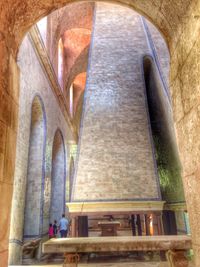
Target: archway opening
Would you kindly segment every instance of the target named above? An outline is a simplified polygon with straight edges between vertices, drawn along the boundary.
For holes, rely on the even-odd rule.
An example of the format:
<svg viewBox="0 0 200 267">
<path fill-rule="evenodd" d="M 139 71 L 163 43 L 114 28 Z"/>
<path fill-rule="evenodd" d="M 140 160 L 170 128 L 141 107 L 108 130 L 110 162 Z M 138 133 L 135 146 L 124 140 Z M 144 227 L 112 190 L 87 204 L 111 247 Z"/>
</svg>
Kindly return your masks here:
<svg viewBox="0 0 200 267">
<path fill-rule="evenodd" d="M 68 68 L 67 75 L 70 73 L 70 76 L 65 80 L 67 80 L 65 90 L 66 93 L 68 92 L 68 85 L 72 84 L 71 81 L 73 81 L 73 95 L 71 95 L 71 102 L 73 102 L 73 105 L 69 109 L 71 112 L 72 117 L 75 119 L 74 115 L 79 114 L 79 107 L 83 106 L 78 103 L 82 103 L 83 97 L 84 87 L 82 81 L 86 82 L 86 71 L 88 54 L 88 50 L 89 46 L 87 41 L 86 46 L 82 47 L 85 49 L 77 49 L 76 45 L 74 42 L 74 38 L 75 40 L 77 36 L 77 32 L 79 34 L 81 28 L 73 28 L 76 30 L 68 30 L 63 33 L 66 37 L 65 44 L 66 60 L 69 60 L 70 64 L 73 65 Z M 61 187 L 58 188 L 56 183 L 57 179 L 56 177 L 61 178 L 63 177 L 63 170 L 60 166 L 60 162 L 64 161 L 63 160 L 63 151 L 60 137 L 57 138 L 55 134 L 53 145 L 52 162 L 52 192 L 51 197 L 52 201 L 50 211 L 50 220 L 51 222 L 55 219 L 59 218 L 61 214 L 62 206 L 63 205 L 59 205 L 59 207 L 55 207 L 54 204 L 56 202 L 61 203 L 63 197 L 59 199 L 59 201 L 56 200 L 56 197 L 60 197 L 64 194 Z M 126 107 L 128 104 L 127 99 L 131 99 L 131 95 L 130 91 L 127 90 L 127 97 L 122 100 L 122 97 L 117 96 L 117 94 L 115 98 L 115 94 L 116 90 L 115 91 L 111 89 L 112 90 L 107 90 L 106 94 L 104 89 L 99 93 L 98 98 L 102 101 L 101 103 L 101 108 L 106 115 L 112 119 L 113 113 L 112 115 L 113 107 L 114 105 L 115 113 L 116 115 L 119 110 L 118 107 L 121 105 L 121 109 L 122 111 L 122 106 Z M 123 133 L 123 129 L 122 125 L 126 127 L 127 127 L 128 123 L 124 123 L 124 120 L 120 121 L 121 117 L 119 116 L 118 118 L 120 122 L 117 126 L 112 122 L 116 121 L 114 119 L 107 123 L 101 127 L 99 127 L 99 130 L 105 126 L 109 129 L 109 125 L 113 124 L 114 126 L 112 130 L 114 129 L 115 133 L 118 131 L 119 135 Z M 129 82 L 130 82 L 132 78 L 130 77 L 122 82 L 117 80 L 120 74 L 120 72 L 123 73 L 123 71 L 119 71 L 118 74 L 114 80 L 115 81 L 117 81 L 117 86 L 123 84 L 122 89 L 123 87 L 124 93 L 125 92 L 124 88 L 126 88 L 128 83 Z M 89 36 L 91 32 L 89 29 L 85 30 L 84 28 L 84 33 L 82 37 L 84 36 L 83 40 L 87 39 L 88 42 Z M 54 64 L 56 61 L 55 67 L 57 63 L 58 65 L 59 63 L 59 59 L 54 58 L 54 54 L 50 52 L 49 57 L 53 59 L 51 63 Z M 116 165 L 116 169 L 114 173 L 115 179 L 118 179 L 120 176 Z M 133 73 L 137 73 L 138 71 L 138 66 L 136 63 L 137 67 L 136 69 L 135 66 L 131 66 L 131 70 L 135 69 L 134 70 Z M 135 96 L 139 96 L 142 98 L 141 88 L 138 88 L 138 92 Z M 62 99 L 63 95 L 61 91 L 57 92 L 56 90 L 56 93 L 58 93 L 58 99 Z M 112 52 L 114 52 L 116 46 L 119 49 L 118 44 L 116 45 L 116 43 L 114 47 L 113 45 L 113 49 L 110 54 L 109 52 L 107 55 L 112 54 Z M 134 58 L 131 52 L 135 52 L 128 46 L 130 53 L 130 57 L 131 55 L 133 60 Z M 131 194 L 126 193 L 124 188 L 123 197 L 128 195 L 129 199 Z M 125 166 L 127 161 L 128 161 L 128 157 L 127 156 L 125 161 L 123 156 L 123 161 Z M 58 39 L 61 38 L 59 31 L 56 33 Z M 112 156 L 109 158 L 106 154 L 105 160 L 109 161 Z M 98 100 L 93 106 L 94 110 L 98 104 Z M 92 129 L 93 123 L 90 122 L 90 125 L 87 127 Z M 127 65 L 125 63 L 122 69 L 126 70 Z M 97 137 L 96 140 L 100 140 L 104 135 Z M 117 61 L 121 62 L 121 58 L 116 58 L 116 62 Z M 68 103 L 67 99 L 64 99 L 64 104 Z M 121 140 L 121 144 L 123 147 L 124 141 L 125 140 Z M 57 183 L 62 186 L 63 182 L 61 181 Z M 140 99 L 137 104 L 136 102 L 135 105 L 136 107 L 138 103 L 141 104 Z M 57 212 L 60 207 L 60 210 L 58 215 L 55 213 Z M 123 60 L 128 62 L 128 58 L 123 58 L 125 59 Z M 102 100 L 100 96 L 104 95 L 104 99 Z M 110 131 L 107 130 L 106 135 L 109 134 Z M 138 23 L 137 19 L 135 19 L 135 23 L 137 24 Z M 101 197 L 103 198 L 104 197 L 103 193 L 101 193 Z M 141 53 L 139 50 L 140 47 L 137 47 L 137 48 L 140 54 Z M 74 57 L 74 52 L 78 52 L 77 51 L 79 52 L 75 55 Z M 72 56 L 70 60 L 70 57 L 70 53 L 72 53 Z M 107 66 L 111 66 L 113 64 L 107 64 Z M 139 75 L 134 79 L 140 80 L 138 79 Z M 92 156 L 87 158 L 93 158 L 94 152 Z M 107 190 L 107 194 L 111 193 L 109 192 L 111 191 Z M 116 31 L 117 33 L 117 30 L 122 28 L 123 27 L 119 27 Z M 105 61 L 107 60 L 106 56 L 104 57 Z M 102 188 L 102 192 L 104 190 L 105 186 Z M 125 104 L 123 105 L 120 104 L 122 104 L 123 100 Z M 107 111 L 103 108 L 108 108 L 108 110 Z M 129 40 L 133 40 L 132 36 Z M 106 63 L 104 66 L 105 70 L 106 68 Z M 108 74 L 112 77 L 112 73 Z M 79 117 L 79 125 L 80 123 L 80 115 Z M 92 92 L 91 96 L 95 95 Z M 145 114 L 143 118 L 145 121 Z M 126 39 L 127 38 L 123 38 L 123 41 Z M 107 73 L 105 71 L 105 77 Z M 127 118 L 130 116 L 124 116 Z M 109 144 L 111 148 L 113 146 Z M 109 168 L 105 168 L 103 169 L 108 169 L 109 171 Z M 49 44 L 51 42 L 48 42 L 48 46 Z M 124 42 L 121 42 L 123 44 L 124 46 Z M 110 99 L 113 100 L 109 102 Z M 115 106 L 116 102 L 118 104 Z M 93 134 L 93 130 L 92 132 L 91 136 Z M 111 111 L 111 114 L 108 113 Z M 52 51 L 52 49 L 48 50 Z M 59 77 L 57 77 L 58 79 L 59 81 Z M 65 97 L 66 98 L 67 98 L 66 94 Z M 142 105 L 140 108 L 142 109 Z M 140 140 L 138 140 L 139 144 Z M 123 148 L 127 146 L 125 144 L 125 146 Z M 115 191 L 113 195 L 116 193 Z M 121 56 L 123 56 L 122 53 Z M 113 155 L 115 155 L 114 152 Z M 117 184 L 116 181 L 115 184 Z M 117 69 L 116 67 L 115 70 Z M 82 75 L 83 77 L 80 76 Z M 123 76 L 122 74 L 121 77 Z M 73 123 L 75 122 L 74 120 Z M 77 125 L 72 125 L 75 126 Z M 146 127 L 145 130 L 146 132 Z M 117 163 L 117 158 L 116 161 Z M 90 180 L 89 178 L 88 181 Z M 120 191 L 119 189 L 118 192 Z M 57 192 L 62 192 L 60 193 Z"/>
<path fill-rule="evenodd" d="M 66 187 L 65 182 L 66 184 L 66 168 L 65 149 L 64 144 L 63 137 L 60 131 L 61 130 L 57 130 L 54 137 L 52 152 L 52 164 L 51 185 L 51 196 L 50 217 L 50 222 L 53 223 L 56 219 L 58 222 L 61 217 L 61 216 L 65 211 L 65 206 L 66 192 L 65 194 Z"/>
<path fill-rule="evenodd" d="M 43 206 L 44 174 L 45 176 L 44 163 L 45 145 L 46 131 L 45 116 L 42 103 L 39 97 L 37 95 L 33 101 L 32 105 L 31 120 L 31 124 L 29 144 L 28 168 L 27 175 L 26 203 L 25 204 L 24 227 L 24 238 L 34 238 L 40 236 L 42 229 L 41 230 L 42 225 L 41 221 L 43 217 Z"/>
</svg>

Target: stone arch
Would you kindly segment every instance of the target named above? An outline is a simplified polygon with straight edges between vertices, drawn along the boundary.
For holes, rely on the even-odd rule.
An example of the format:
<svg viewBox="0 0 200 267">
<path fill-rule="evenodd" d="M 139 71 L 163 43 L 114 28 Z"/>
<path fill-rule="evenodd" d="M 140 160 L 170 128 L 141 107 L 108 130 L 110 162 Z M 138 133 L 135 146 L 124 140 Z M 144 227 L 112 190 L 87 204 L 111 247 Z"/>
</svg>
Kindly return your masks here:
<svg viewBox="0 0 200 267">
<path fill-rule="evenodd" d="M 184 179 L 188 202 L 193 224 L 193 240 L 195 244 L 193 247 L 197 255 L 197 266 L 200 261 L 199 251 L 198 216 L 199 203 L 198 198 L 199 193 L 197 189 L 199 181 L 199 138 L 197 133 L 199 129 L 198 111 L 199 73 L 198 63 L 199 57 L 198 51 L 199 45 L 198 37 L 199 31 L 198 16 L 195 12 L 199 6 L 198 2 L 188 0 L 184 1 L 178 1 L 169 2 L 168 0 L 160 1 L 140 1 L 134 0 L 125 4 L 130 5 L 133 9 L 149 18 L 163 34 L 170 48 L 170 52 L 172 56 L 171 70 L 171 85 L 173 96 L 173 106 L 180 152 L 184 166 Z M 5 1 L 0 4 L 2 17 L 1 24 L 1 32 L 3 37 L 0 46 L 2 53 L 2 60 L 0 64 L 1 81 L 0 90 L 3 96 L 2 109 L 3 130 L 11 130 L 9 135 L 5 138 L 6 159 L 12 163 L 8 170 L 4 168 L 4 177 L 8 180 L 2 182 L 2 199 L 3 215 L 1 218 L 2 229 L 9 229 L 10 205 L 12 197 L 12 184 L 15 154 L 12 147 L 9 142 L 12 136 L 14 146 L 16 139 L 16 124 L 17 104 L 18 99 L 17 94 L 17 80 L 12 84 L 13 69 L 16 66 L 13 57 L 16 57 L 19 45 L 28 29 L 38 20 L 52 11 L 65 5 L 69 1 L 61 0 L 52 2 L 46 1 L 42 3 L 36 4 L 34 0 L 29 0 L 25 2 L 9 0 L 8 2 Z M 7 266 L 7 244 L 8 234 L 2 232 L 2 247 L 1 251 L 3 266 Z M 3 108 L 7 105 L 9 108 L 9 114 L 14 111 L 13 121 L 15 125 L 11 125 L 11 121 L 4 116 Z M 192 127 L 195 129 L 191 136 L 190 122 L 189 121 L 192 116 L 193 122 Z M 188 142 L 188 136 L 190 136 L 190 142 Z M 9 93 L 4 95 L 4 91 Z M 11 100 L 16 98 L 16 102 Z M 193 27 L 194 31 L 189 30 Z M 185 94 L 189 97 L 186 99 Z M 4 140 L 0 142 L 4 144 Z M 120 0 L 119 3 L 124 3 Z M 188 102 L 185 105 L 184 101 Z M 9 180 L 9 185 L 6 181 Z M 189 43 L 185 42 L 187 39 Z M 9 63 L 9 57 L 11 64 Z"/>
<path fill-rule="evenodd" d="M 69 91 L 69 89 L 71 85 L 75 79 L 78 75 L 84 72 L 87 72 L 88 59 L 89 51 L 89 46 L 87 46 L 76 59 L 76 60 L 73 65 L 71 69 L 70 73 L 67 78 L 66 80 L 67 80 L 66 86 L 65 91 L 66 89 L 66 94 L 68 97 Z"/>
<path fill-rule="evenodd" d="M 176 29 L 175 25 L 180 21 L 180 16 L 184 14 L 189 5 L 190 4 L 186 1 L 180 5 L 175 3 L 171 3 L 171 9 L 166 8 L 168 1 L 156 2 L 153 0 L 143 2 L 135 0 L 133 1 L 127 2 L 124 0 L 115 0 L 114 3 L 125 6 L 134 10 L 145 17 L 153 23 L 157 28 L 163 36 L 167 43 L 169 44 L 173 33 Z M 13 8 L 16 14 L 24 14 L 20 16 L 13 16 L 15 20 L 13 22 L 12 26 L 17 25 L 19 31 L 14 32 L 14 37 L 16 41 L 17 48 L 20 44 L 23 38 L 26 33 L 31 27 L 34 24 L 38 21 L 52 12 L 68 4 L 77 2 L 73 0 L 61 0 L 54 2 L 50 4 L 47 2 L 42 3 L 36 6 L 34 0 L 30 0 L 21 7 L 17 4 L 19 0 L 15 4 L 15 8 Z M 173 17 L 173 26 L 168 19 L 168 17 Z M 100 0 L 103 2 L 114 2 L 109 0 Z M 23 16 L 24 20 L 21 19 Z"/>
<path fill-rule="evenodd" d="M 52 51 L 52 57 L 54 58 L 56 55 L 56 53 L 58 42 L 61 37 L 64 33 L 66 31 L 75 28 L 84 28 L 90 30 L 91 30 L 92 25 L 92 20 L 94 8 L 94 2 L 76 2 L 78 3 L 73 3 L 73 8 L 70 4 L 58 10 L 60 19 L 56 21 L 57 21 L 55 26 L 55 21 L 54 22 L 53 27 L 49 26 L 52 25 L 51 20 L 55 18 L 56 16 L 56 12 L 51 13 L 48 17 L 48 25 L 49 27 L 48 32 L 52 32 L 51 33 L 48 37 L 49 41 L 48 48 L 49 51 Z M 49 47 L 51 44 L 52 48 Z M 88 21 L 88 17 L 90 18 Z"/>
<path fill-rule="evenodd" d="M 83 105 L 84 96 L 86 85 L 87 73 L 85 72 L 81 72 L 77 74 L 72 81 L 71 85 L 73 89 L 73 115 L 72 117 L 75 130 L 79 137 L 80 125 L 82 115 Z M 68 104 L 69 102 L 69 109 L 71 104 L 71 101 L 70 94 L 68 98 L 69 99 Z M 70 88 L 71 90 L 71 87 Z"/>
<path fill-rule="evenodd" d="M 62 213 L 65 211 L 66 187 L 66 161 L 65 148 L 63 136 L 61 130 L 57 129 L 55 133 L 53 142 L 52 151 L 52 161 L 51 182 L 51 195 L 50 216 L 50 222 L 52 222 L 56 219 L 58 221 L 61 217 Z"/>
<path fill-rule="evenodd" d="M 36 95 L 33 100 L 32 104 L 31 117 L 31 125 L 30 130 L 29 149 L 28 164 L 27 177 L 27 181 L 26 198 L 24 220 L 24 238 L 30 238 L 42 235 L 41 234 L 42 229 L 43 199 L 44 182 L 45 172 L 45 157 L 46 135 L 46 118 L 45 114 L 44 105 L 40 96 Z"/>
<path fill-rule="evenodd" d="M 65 59 L 65 86 L 66 86 L 65 90 L 65 94 L 68 94 L 68 91 L 72 81 L 78 73 L 82 72 L 87 70 L 88 60 L 89 49 L 91 40 L 91 31 L 84 29 L 78 28 L 80 29 L 75 29 L 69 30 L 64 33 L 62 38 L 64 43 Z M 76 46 L 76 50 L 74 50 L 74 42 L 80 45 Z M 76 39 L 79 38 L 80 40 Z"/>
</svg>

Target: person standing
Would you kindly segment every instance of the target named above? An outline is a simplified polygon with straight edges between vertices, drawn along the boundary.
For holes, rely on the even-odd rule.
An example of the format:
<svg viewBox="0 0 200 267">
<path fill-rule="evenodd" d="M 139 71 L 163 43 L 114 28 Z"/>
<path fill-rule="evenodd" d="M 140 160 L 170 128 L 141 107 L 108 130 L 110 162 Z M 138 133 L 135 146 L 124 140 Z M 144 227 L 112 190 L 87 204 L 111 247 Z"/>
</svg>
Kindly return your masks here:
<svg viewBox="0 0 200 267">
<path fill-rule="evenodd" d="M 54 237 L 58 236 L 57 235 L 58 229 L 57 221 L 55 220 L 54 220 L 53 229 Z"/>
<path fill-rule="evenodd" d="M 53 227 L 51 223 L 49 225 L 48 236 L 49 234 L 49 239 L 53 238 L 54 236 L 53 231 Z"/>
<path fill-rule="evenodd" d="M 62 214 L 62 217 L 59 223 L 59 229 L 61 236 L 61 238 L 63 238 L 67 237 L 68 229 L 69 222 L 68 221 L 65 217 L 65 214 Z"/>
</svg>

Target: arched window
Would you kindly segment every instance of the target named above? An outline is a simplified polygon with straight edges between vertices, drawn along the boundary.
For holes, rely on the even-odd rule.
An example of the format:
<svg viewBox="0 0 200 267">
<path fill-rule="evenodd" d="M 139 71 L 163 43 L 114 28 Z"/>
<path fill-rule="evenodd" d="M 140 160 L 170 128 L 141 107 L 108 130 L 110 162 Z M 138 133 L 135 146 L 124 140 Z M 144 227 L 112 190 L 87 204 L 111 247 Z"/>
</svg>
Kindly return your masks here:
<svg viewBox="0 0 200 267">
<path fill-rule="evenodd" d="M 58 81 L 60 85 L 60 86 L 62 89 L 63 91 L 63 63 L 64 51 L 62 39 L 60 38 L 59 42 L 58 43 Z"/>
<path fill-rule="evenodd" d="M 73 109 L 73 94 L 74 96 L 73 88 L 73 84 L 71 84 L 69 95 L 69 100 L 70 114 L 72 118 L 73 116 L 73 112 L 74 114 Z"/>
</svg>

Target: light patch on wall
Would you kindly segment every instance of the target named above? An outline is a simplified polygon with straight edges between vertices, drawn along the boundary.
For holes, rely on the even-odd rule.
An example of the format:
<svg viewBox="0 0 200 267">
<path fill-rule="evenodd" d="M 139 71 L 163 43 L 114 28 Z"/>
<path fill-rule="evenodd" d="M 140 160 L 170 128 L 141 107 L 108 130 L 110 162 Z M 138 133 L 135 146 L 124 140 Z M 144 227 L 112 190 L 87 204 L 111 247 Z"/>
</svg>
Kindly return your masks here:
<svg viewBox="0 0 200 267">
<path fill-rule="evenodd" d="M 43 41 L 46 47 L 47 35 L 47 17 L 44 17 L 44 18 L 40 20 L 37 24 L 39 30 Z"/>
<path fill-rule="evenodd" d="M 63 43 L 61 37 L 58 44 L 58 79 L 60 86 L 62 89 L 63 91 Z"/>
</svg>

